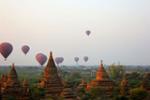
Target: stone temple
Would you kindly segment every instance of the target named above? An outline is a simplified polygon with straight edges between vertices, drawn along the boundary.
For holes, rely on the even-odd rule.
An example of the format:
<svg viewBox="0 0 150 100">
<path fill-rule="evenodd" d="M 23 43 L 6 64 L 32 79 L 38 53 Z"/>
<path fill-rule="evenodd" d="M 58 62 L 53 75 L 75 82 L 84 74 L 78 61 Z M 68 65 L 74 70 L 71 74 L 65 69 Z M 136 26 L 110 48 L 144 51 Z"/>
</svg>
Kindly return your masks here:
<svg viewBox="0 0 150 100">
<path fill-rule="evenodd" d="M 45 95 L 45 99 L 47 100 L 49 98 L 53 98 L 55 100 L 59 99 L 56 97 L 60 96 L 61 93 L 63 89 L 63 86 L 62 81 L 58 74 L 58 71 L 53 58 L 52 52 L 50 52 L 50 56 L 48 62 L 48 63 L 44 70 L 43 76 L 39 84 L 40 89 L 41 88 L 44 88 L 46 92 Z"/>
<path fill-rule="evenodd" d="M 87 90 L 90 90 L 92 88 L 100 88 L 105 91 L 108 96 L 112 94 L 113 88 L 113 81 L 111 80 L 110 79 L 104 67 L 103 66 L 103 61 L 101 61 L 101 63 L 97 71 L 96 75 L 96 79 L 91 81 L 88 85 L 87 88 Z"/>
<path fill-rule="evenodd" d="M 0 82 L 1 88 L 0 87 L 1 93 L 1 100 L 10 100 L 12 99 L 15 100 L 13 99 L 18 100 L 30 100 L 30 94 L 28 85 L 27 84 L 25 88 L 23 83 L 22 85 L 21 83 L 18 78 L 18 77 L 14 64 L 11 66 L 11 69 L 9 73 L 7 74 L 9 75 L 2 75 Z"/>
</svg>

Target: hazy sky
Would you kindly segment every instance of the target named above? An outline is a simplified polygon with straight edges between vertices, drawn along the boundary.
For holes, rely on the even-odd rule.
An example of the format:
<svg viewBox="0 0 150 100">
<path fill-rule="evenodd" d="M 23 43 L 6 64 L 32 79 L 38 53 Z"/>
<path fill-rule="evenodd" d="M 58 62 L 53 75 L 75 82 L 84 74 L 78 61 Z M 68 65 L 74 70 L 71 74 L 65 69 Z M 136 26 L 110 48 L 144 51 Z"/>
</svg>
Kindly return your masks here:
<svg viewBox="0 0 150 100">
<path fill-rule="evenodd" d="M 59 56 L 65 57 L 65 60 L 63 64 L 75 64 L 73 60 L 73 56 L 79 56 L 81 60 L 80 60 L 79 64 L 85 64 L 82 58 L 86 55 L 90 57 L 88 64 L 99 64 L 100 60 L 103 59 L 105 64 L 111 64 L 119 61 L 123 64 L 150 64 L 150 4 L 150 0 L 0 0 L 0 43 L 5 41 L 13 43 L 14 48 L 13 52 L 8 59 L 8 61 L 4 62 L 2 57 L 0 54 L 0 64 L 9 64 L 13 62 L 17 64 L 30 65 L 38 65 L 35 59 L 35 53 L 42 52 L 49 55 L 49 51 L 53 51 L 54 57 Z M 27 56 L 24 56 L 20 49 L 23 44 L 30 44 L 31 49 Z M 85 30 L 91 30 L 92 34 L 89 37 L 85 35 Z"/>
</svg>

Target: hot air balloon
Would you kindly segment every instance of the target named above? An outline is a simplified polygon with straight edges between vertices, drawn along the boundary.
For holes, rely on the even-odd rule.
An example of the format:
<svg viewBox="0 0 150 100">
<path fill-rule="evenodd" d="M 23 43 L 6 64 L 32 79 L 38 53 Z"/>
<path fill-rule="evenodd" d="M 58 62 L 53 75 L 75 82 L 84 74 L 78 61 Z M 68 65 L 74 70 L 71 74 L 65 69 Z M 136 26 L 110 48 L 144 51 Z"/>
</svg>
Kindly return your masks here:
<svg viewBox="0 0 150 100">
<path fill-rule="evenodd" d="M 42 53 L 38 53 L 37 55 L 36 53 L 36 59 L 41 66 L 44 65 L 47 60 L 47 56 Z"/>
<path fill-rule="evenodd" d="M 88 37 L 91 33 L 91 31 L 89 30 L 88 31 L 87 29 L 86 34 Z"/>
<path fill-rule="evenodd" d="M 29 52 L 30 48 L 28 45 L 23 45 L 21 49 L 22 49 L 22 51 L 25 55 Z"/>
<path fill-rule="evenodd" d="M 13 51 L 13 47 L 10 43 L 6 42 L 4 42 L 0 44 L 0 51 L 1 55 L 5 58 L 6 61 L 7 59 L 7 58 L 11 53 Z"/>
<path fill-rule="evenodd" d="M 79 57 L 74 57 L 75 62 L 77 63 L 79 61 Z"/>
<path fill-rule="evenodd" d="M 84 58 L 83 58 L 85 62 L 87 62 L 89 58 L 87 57 L 89 56 L 84 56 Z"/>
<path fill-rule="evenodd" d="M 64 58 L 62 57 L 57 57 L 56 56 L 55 61 L 57 64 L 57 65 L 61 64 L 64 60 Z"/>
</svg>

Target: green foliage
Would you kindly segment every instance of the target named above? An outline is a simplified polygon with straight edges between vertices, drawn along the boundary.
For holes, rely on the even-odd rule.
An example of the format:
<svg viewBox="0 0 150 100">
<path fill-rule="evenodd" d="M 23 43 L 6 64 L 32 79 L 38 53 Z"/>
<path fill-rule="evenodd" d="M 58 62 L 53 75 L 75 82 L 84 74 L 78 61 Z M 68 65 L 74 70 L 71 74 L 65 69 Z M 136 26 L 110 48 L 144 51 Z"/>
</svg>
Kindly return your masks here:
<svg viewBox="0 0 150 100">
<path fill-rule="evenodd" d="M 129 88 L 135 88 L 130 90 L 130 94 L 129 98 L 124 96 L 119 96 L 120 93 L 119 88 L 120 81 L 125 73 L 124 66 L 120 65 L 116 65 L 114 64 L 110 66 L 109 65 L 108 71 L 110 75 L 111 78 L 115 80 L 113 95 L 110 100 L 129 100 L 127 99 L 136 100 L 143 100 L 143 98 L 147 97 L 147 92 L 136 87 L 139 87 L 142 79 L 143 79 L 143 73 L 135 72 L 128 74 L 126 78 L 128 79 L 129 84 Z M 43 68 L 39 67 L 16 67 L 19 79 L 22 81 L 24 79 L 28 80 L 31 90 L 31 96 L 32 100 L 39 100 L 39 98 L 43 98 L 45 94 L 45 90 L 41 88 L 37 88 L 37 84 L 41 77 L 42 76 Z M 91 69 L 83 69 L 83 67 L 71 67 L 73 68 L 67 67 L 61 67 L 62 76 L 63 80 L 71 82 L 70 83 L 71 87 L 75 88 L 78 86 L 82 79 L 86 80 L 88 83 L 91 79 L 90 75 L 91 73 Z M 82 100 L 106 100 L 110 98 L 106 95 L 105 89 L 104 91 L 102 88 L 94 88 L 89 91 L 84 90 L 84 88 L 77 92 L 77 94 L 81 99 Z M 0 71 L 0 74 L 5 74 L 9 72 L 10 67 L 2 67 Z M 15 100 L 14 98 L 10 97 L 9 97 L 10 99 L 8 100 Z M 150 86 L 149 84 L 150 82 L 146 82 L 147 86 Z M 97 70 L 96 67 L 92 70 L 96 71 Z M 63 100 L 63 98 L 60 98 L 60 100 Z M 48 99 L 51 100 L 53 99 Z M 150 100 L 149 98 L 148 100 Z"/>
<path fill-rule="evenodd" d="M 8 100 L 15 100 L 17 99 L 13 96 L 8 96 Z"/>
<path fill-rule="evenodd" d="M 133 100 L 142 100 L 146 99 L 148 95 L 147 91 L 143 90 L 145 89 L 139 88 L 133 88 L 135 89 L 131 89 L 130 92 L 130 99 Z"/>
<path fill-rule="evenodd" d="M 78 96 L 82 97 L 86 92 L 84 88 L 81 88 L 81 89 L 77 91 Z"/>
<path fill-rule="evenodd" d="M 81 79 L 81 74 L 78 72 L 75 72 L 71 73 L 71 74 L 68 80 L 73 80 L 71 79 L 77 80 Z"/>
<path fill-rule="evenodd" d="M 120 94 L 120 88 L 118 87 L 114 87 L 113 92 L 113 96 L 115 96 L 119 94 Z"/>
<path fill-rule="evenodd" d="M 81 80 L 81 74 L 79 72 L 75 72 L 69 75 L 68 76 L 67 80 L 65 80 L 71 83 L 69 84 L 73 87 L 77 87 L 79 84 Z"/>
<path fill-rule="evenodd" d="M 124 96 L 116 96 L 116 98 L 115 96 L 113 100 L 129 100 L 128 97 Z"/>
<path fill-rule="evenodd" d="M 89 93 L 85 93 L 84 96 L 83 94 L 81 98 L 80 96 L 81 100 L 92 100 L 91 95 Z"/>
<path fill-rule="evenodd" d="M 125 72 L 124 67 L 125 66 L 119 65 L 117 65 L 113 64 L 109 66 L 108 70 L 110 77 L 110 78 L 115 79 L 121 79 L 123 76 Z"/>
<path fill-rule="evenodd" d="M 129 82 L 129 86 L 132 88 L 139 87 L 142 79 L 143 77 L 144 76 L 137 72 L 133 72 L 127 76 L 127 78 Z"/>
<path fill-rule="evenodd" d="M 133 80 L 129 80 L 130 87 L 134 88 L 139 86 L 141 81 L 142 80 L 131 79 Z"/>
<path fill-rule="evenodd" d="M 38 91 L 40 96 L 43 97 L 45 96 L 45 89 L 41 88 L 39 88 Z"/>
<path fill-rule="evenodd" d="M 38 100 L 38 98 L 43 98 L 45 94 L 45 89 L 34 87 L 32 87 L 31 90 L 31 98 L 34 100 Z"/>
<path fill-rule="evenodd" d="M 106 93 L 105 89 L 103 89 L 99 87 L 100 88 L 91 88 L 90 92 L 89 92 L 91 96 L 92 100 L 107 100 L 108 98 L 106 94 Z"/>
</svg>

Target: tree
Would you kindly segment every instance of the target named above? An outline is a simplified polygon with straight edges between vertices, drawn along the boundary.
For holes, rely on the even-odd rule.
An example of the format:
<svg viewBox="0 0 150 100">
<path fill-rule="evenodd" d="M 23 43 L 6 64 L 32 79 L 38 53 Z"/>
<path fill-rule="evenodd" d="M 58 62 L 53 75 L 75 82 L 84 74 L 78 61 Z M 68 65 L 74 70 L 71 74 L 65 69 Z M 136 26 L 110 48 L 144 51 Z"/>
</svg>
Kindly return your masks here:
<svg viewBox="0 0 150 100">
<path fill-rule="evenodd" d="M 146 99 L 148 95 L 147 91 L 143 90 L 145 89 L 139 88 L 133 88 L 135 89 L 131 89 L 130 92 L 130 99 L 133 100 L 145 100 Z"/>
<path fill-rule="evenodd" d="M 114 100 L 130 100 L 125 96 L 118 96 L 113 99 Z"/>
<path fill-rule="evenodd" d="M 115 79 L 121 79 L 125 73 L 124 66 L 120 65 L 117 65 L 113 64 L 109 66 L 108 70 L 110 77 L 110 78 Z"/>
<path fill-rule="evenodd" d="M 8 100 L 18 100 L 13 96 L 8 96 Z"/>
<path fill-rule="evenodd" d="M 102 88 L 98 87 L 96 88 L 91 88 L 89 93 L 90 93 L 92 100 L 108 100 L 109 99 L 107 95 L 106 94 L 106 90 Z"/>
<path fill-rule="evenodd" d="M 128 73 L 127 77 L 130 87 L 135 88 L 140 86 L 141 82 L 141 81 L 143 78 L 141 74 L 137 72 L 133 72 L 129 74 Z"/>
</svg>

